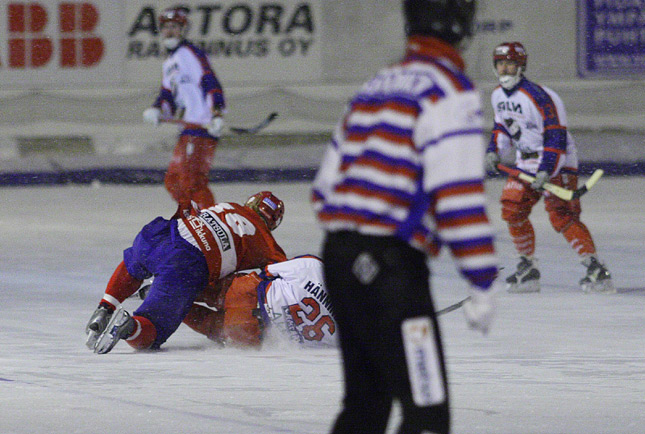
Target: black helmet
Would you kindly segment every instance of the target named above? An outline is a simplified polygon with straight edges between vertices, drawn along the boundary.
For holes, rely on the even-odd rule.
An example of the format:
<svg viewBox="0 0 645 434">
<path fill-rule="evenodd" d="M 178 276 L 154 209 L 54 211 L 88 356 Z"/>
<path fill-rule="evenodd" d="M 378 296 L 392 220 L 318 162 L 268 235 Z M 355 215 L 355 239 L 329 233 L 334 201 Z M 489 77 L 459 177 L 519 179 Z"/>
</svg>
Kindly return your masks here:
<svg viewBox="0 0 645 434">
<path fill-rule="evenodd" d="M 443 40 L 453 45 L 459 43 L 462 39 L 472 36 L 476 5 L 476 0 L 403 0 L 406 25 L 406 32 L 407 36 L 418 35 L 433 36 Z"/>
</svg>

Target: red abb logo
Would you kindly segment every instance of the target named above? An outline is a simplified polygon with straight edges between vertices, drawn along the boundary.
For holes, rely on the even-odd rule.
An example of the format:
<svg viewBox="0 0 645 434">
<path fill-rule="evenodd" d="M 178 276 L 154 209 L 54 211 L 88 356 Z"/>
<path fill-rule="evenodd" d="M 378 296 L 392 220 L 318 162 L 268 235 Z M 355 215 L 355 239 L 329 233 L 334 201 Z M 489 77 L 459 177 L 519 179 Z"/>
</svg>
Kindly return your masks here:
<svg viewBox="0 0 645 434">
<path fill-rule="evenodd" d="M 9 3 L 7 12 L 9 36 L 8 45 L 8 67 L 18 69 L 42 67 L 51 61 L 55 49 L 54 42 L 57 38 L 45 33 L 49 20 L 49 11 L 39 3 Z M 92 33 L 99 22 L 99 14 L 95 6 L 89 3 L 66 3 L 58 4 L 58 43 L 57 48 L 59 56 L 60 66 L 69 68 L 80 67 L 90 67 L 98 63 L 102 57 L 104 52 L 103 40 Z"/>
</svg>

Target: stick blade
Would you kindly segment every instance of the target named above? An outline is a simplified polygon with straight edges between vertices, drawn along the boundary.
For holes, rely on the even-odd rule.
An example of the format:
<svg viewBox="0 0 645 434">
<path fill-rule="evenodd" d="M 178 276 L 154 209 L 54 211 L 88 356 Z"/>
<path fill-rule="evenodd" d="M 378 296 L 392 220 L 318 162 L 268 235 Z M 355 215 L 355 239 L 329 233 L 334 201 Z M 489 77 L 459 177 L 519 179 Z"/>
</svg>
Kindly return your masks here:
<svg viewBox="0 0 645 434">
<path fill-rule="evenodd" d="M 591 187 L 597 183 L 599 179 L 603 176 L 604 172 L 602 169 L 595 170 L 591 176 L 583 186 L 574 192 L 573 198 L 576 199 L 588 192 Z"/>
</svg>

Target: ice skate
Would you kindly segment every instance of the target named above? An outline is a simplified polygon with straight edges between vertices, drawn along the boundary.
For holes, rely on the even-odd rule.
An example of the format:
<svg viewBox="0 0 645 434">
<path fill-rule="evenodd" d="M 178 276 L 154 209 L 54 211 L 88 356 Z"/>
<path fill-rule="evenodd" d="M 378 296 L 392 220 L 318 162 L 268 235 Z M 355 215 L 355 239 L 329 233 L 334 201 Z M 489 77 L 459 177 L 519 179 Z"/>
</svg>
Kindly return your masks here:
<svg viewBox="0 0 645 434">
<path fill-rule="evenodd" d="M 110 321 L 103 332 L 99 336 L 94 347 L 94 352 L 98 354 L 104 354 L 109 352 L 116 344 L 119 340 L 124 339 L 132 335 L 135 330 L 136 324 L 134 320 L 127 311 L 120 307 L 114 312 Z"/>
<path fill-rule="evenodd" d="M 540 286 L 539 282 L 540 273 L 535 264 L 535 260 L 526 256 L 520 256 L 520 262 L 518 263 L 516 272 L 506 279 L 507 287 L 507 291 L 510 293 L 525 293 L 540 292 Z"/>
<path fill-rule="evenodd" d="M 615 293 L 616 291 L 612 283 L 611 275 L 605 266 L 599 261 L 595 255 L 591 255 L 583 260 L 582 264 L 587 267 L 587 275 L 579 281 L 583 292 L 588 293 Z"/>
<path fill-rule="evenodd" d="M 88 336 L 86 341 L 86 345 L 89 349 L 94 350 L 95 345 L 99 337 L 106 328 L 113 313 L 104 306 L 99 306 L 92 315 L 86 327 L 86 333 Z"/>
</svg>

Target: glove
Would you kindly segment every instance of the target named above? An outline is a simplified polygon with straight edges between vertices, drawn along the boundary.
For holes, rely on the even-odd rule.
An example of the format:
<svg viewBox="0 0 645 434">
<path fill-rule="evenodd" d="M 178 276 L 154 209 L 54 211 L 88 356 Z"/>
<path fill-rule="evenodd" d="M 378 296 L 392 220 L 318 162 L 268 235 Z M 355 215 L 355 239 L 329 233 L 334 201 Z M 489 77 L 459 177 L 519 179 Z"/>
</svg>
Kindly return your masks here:
<svg viewBox="0 0 645 434">
<path fill-rule="evenodd" d="M 532 188 L 537 191 L 542 191 L 543 189 L 544 184 L 548 181 L 549 177 L 549 176 L 548 172 L 544 171 L 538 171 L 535 176 L 535 180 L 530 184 L 531 188 Z"/>
<path fill-rule="evenodd" d="M 486 153 L 485 158 L 486 169 L 490 172 L 496 173 L 500 173 L 499 172 L 497 168 L 497 164 L 499 164 L 501 160 L 499 155 L 495 152 L 490 151 Z"/>
<path fill-rule="evenodd" d="M 517 140 L 519 140 L 521 136 L 521 129 L 518 122 L 515 119 L 509 118 L 505 119 L 504 119 L 507 129 L 512 139 Z"/>
<path fill-rule="evenodd" d="M 207 125 L 206 129 L 209 134 L 214 137 L 219 138 L 221 134 L 221 132 L 223 125 L 223 121 L 222 117 L 218 116 L 214 116 L 211 120 Z"/>
<path fill-rule="evenodd" d="M 143 121 L 150 124 L 154 125 L 158 125 L 160 120 L 161 114 L 161 110 L 158 108 L 154 107 L 150 107 L 143 111 Z"/>
<path fill-rule="evenodd" d="M 488 290 L 484 290 L 473 287 L 469 289 L 470 296 L 470 300 L 463 305 L 464 313 L 468 324 L 472 329 L 479 330 L 484 334 L 487 333 L 493 320 L 495 313 L 495 301 L 497 289 L 495 282 Z"/>
</svg>

